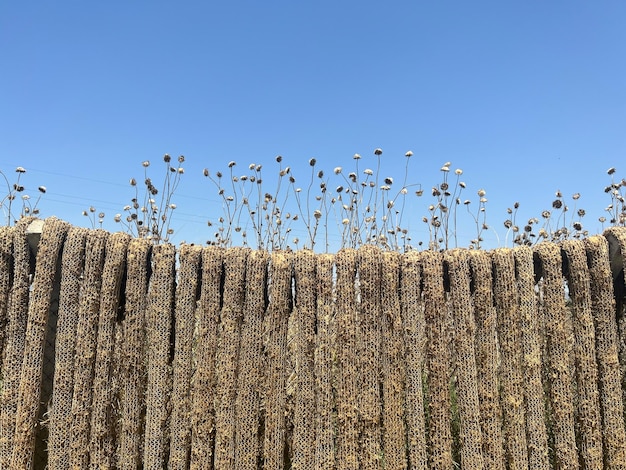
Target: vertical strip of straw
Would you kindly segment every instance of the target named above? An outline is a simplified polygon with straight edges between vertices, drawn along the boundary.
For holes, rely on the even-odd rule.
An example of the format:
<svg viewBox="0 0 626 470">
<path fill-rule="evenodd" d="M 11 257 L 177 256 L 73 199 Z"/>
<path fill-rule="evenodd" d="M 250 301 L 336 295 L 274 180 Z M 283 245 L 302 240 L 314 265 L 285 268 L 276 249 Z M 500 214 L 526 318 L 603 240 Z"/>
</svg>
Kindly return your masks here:
<svg viewBox="0 0 626 470">
<path fill-rule="evenodd" d="M 334 304 L 333 256 L 328 254 L 317 255 L 317 334 L 315 338 L 315 375 L 316 393 L 315 402 L 316 406 L 315 421 L 315 468 L 319 470 L 333 470 L 335 466 L 335 438 L 336 418 L 333 388 L 333 372 L 335 367 Z"/>
<path fill-rule="evenodd" d="M 246 261 L 250 249 L 238 247 L 227 250 L 224 265 L 225 276 L 222 311 L 220 317 L 219 341 L 216 362 L 217 383 L 215 404 L 216 412 L 216 419 L 215 468 L 227 470 L 234 469 L 235 453 L 235 410 L 236 388 L 240 342 L 240 331 L 245 297 Z"/>
<path fill-rule="evenodd" d="M 620 365 L 618 357 L 618 348 L 617 327 L 615 315 L 615 302 L 613 294 L 613 281 L 609 261 L 609 249 L 607 239 L 601 236 L 593 236 L 584 240 L 589 267 L 592 309 L 595 326 L 596 352 L 597 357 L 602 424 L 602 434 L 606 469 L 626 469 L 626 433 L 624 423 Z"/>
<path fill-rule="evenodd" d="M 275 252 L 271 256 L 270 270 L 269 303 L 265 323 L 265 347 L 267 362 L 265 381 L 265 393 L 264 397 L 265 407 L 264 458 L 264 468 L 278 470 L 284 468 L 285 438 L 285 422 L 286 386 L 287 382 L 286 371 L 287 337 L 289 316 L 292 308 L 292 294 L 291 289 L 293 265 L 291 253 Z"/>
<path fill-rule="evenodd" d="M 403 325 L 406 360 L 406 381 L 405 390 L 406 410 L 405 414 L 409 463 L 411 469 L 427 469 L 427 459 L 426 432 L 424 410 L 424 351 L 426 339 L 425 330 L 424 307 L 421 294 L 421 271 L 420 256 L 417 251 L 411 251 L 402 256 L 401 277 L 400 281 L 402 325 Z"/>
<path fill-rule="evenodd" d="M 583 467 L 587 469 L 601 469 L 603 465 L 603 456 L 601 430 L 601 423 L 598 386 L 598 375 L 595 346 L 595 338 L 590 287 L 590 276 L 588 270 L 586 252 L 582 240 L 567 240 L 562 243 L 562 248 L 565 252 L 568 260 L 569 267 L 567 275 L 569 291 L 572 302 L 574 335 L 575 339 L 576 373 L 578 396 L 578 409 L 577 418 L 580 441 L 580 451 Z"/>
<path fill-rule="evenodd" d="M 15 431 L 15 424 L 20 377 L 26 337 L 26 327 L 28 316 L 29 288 L 29 276 L 31 272 L 30 248 L 25 233 L 26 229 L 33 219 L 27 218 L 19 220 L 11 232 L 13 237 L 13 280 L 8 301 L 6 338 L 2 368 L 2 387 L 0 399 L 0 468 L 9 468 L 13 446 L 13 439 Z"/>
<path fill-rule="evenodd" d="M 246 288 L 243 321 L 241 327 L 241 341 L 239 363 L 239 371 L 237 379 L 237 395 L 235 405 L 236 427 L 235 468 L 239 470 L 257 470 L 261 457 L 261 450 L 260 431 L 262 375 L 264 368 L 263 345 L 263 321 L 266 307 L 269 255 L 267 251 L 260 250 L 251 252 L 247 259 L 246 274 Z"/>
<path fill-rule="evenodd" d="M 9 299 L 11 286 L 12 268 L 13 236 L 13 231 L 12 227 L 2 226 L 0 228 L 0 363 L 3 356 L 5 341 L 5 336 L 8 323 L 8 313 Z"/>
<path fill-rule="evenodd" d="M 40 405 L 41 387 L 45 336 L 52 295 L 59 259 L 63 244 L 70 224 L 52 217 L 45 220 L 36 258 L 35 273 L 30 295 L 25 345 L 18 396 L 15 434 L 10 468 L 17 469 L 23 469 L 32 467 L 35 438 Z"/>
<path fill-rule="evenodd" d="M 457 387 L 457 404 L 460 421 L 460 450 L 461 464 L 462 468 L 482 468 L 484 464 L 482 452 L 482 435 L 480 421 L 479 399 L 477 381 L 477 368 L 475 350 L 475 343 L 476 325 L 470 289 L 470 275 L 469 256 L 466 250 L 454 250 L 444 252 L 444 261 L 447 263 L 450 281 L 450 300 L 454 329 L 454 337 L 456 361 Z"/>
<path fill-rule="evenodd" d="M 315 467 L 315 433 L 314 416 L 315 408 L 314 346 L 316 323 L 316 292 L 317 288 L 316 269 L 316 259 L 314 253 L 309 250 L 303 250 L 296 253 L 294 261 L 295 293 L 295 310 L 298 335 L 296 339 L 296 375 L 297 379 L 294 414 L 293 445 L 293 455 L 292 466 L 293 470 L 302 469 L 311 469 Z"/>
<path fill-rule="evenodd" d="M 498 331 L 501 356 L 501 381 L 502 391 L 501 396 L 504 419 L 505 447 L 508 463 L 511 469 L 528 469 L 528 451 L 525 426 L 524 407 L 522 359 L 522 350 L 518 304 L 518 293 L 515 281 L 515 271 L 513 251 L 507 248 L 495 249 L 492 255 L 493 266 L 495 271 L 494 294 L 498 320 Z"/>
<path fill-rule="evenodd" d="M 578 468 L 578 458 L 576 447 L 574 420 L 573 389 L 573 371 L 570 365 L 573 353 L 572 336 L 572 322 L 566 311 L 564 297 L 564 285 L 562 271 L 562 260 L 559 245 L 547 242 L 543 242 L 536 247 L 536 251 L 541 261 L 543 277 L 543 299 L 545 312 L 546 332 L 548 340 L 548 354 L 550 378 L 550 390 L 554 422 L 553 428 L 556 465 L 560 468 Z"/>
<path fill-rule="evenodd" d="M 381 385 L 381 342 L 382 336 L 381 313 L 382 255 L 379 248 L 369 245 L 363 245 L 358 252 L 359 286 L 360 290 L 360 328 L 358 344 L 358 354 L 360 378 L 359 387 L 359 406 L 361 429 L 361 466 L 369 469 L 382 468 L 382 408 Z"/>
<path fill-rule="evenodd" d="M 469 250 L 469 259 L 474 290 L 473 298 L 476 326 L 476 342 L 475 351 L 477 366 L 477 379 L 481 426 L 483 441 L 483 456 L 485 468 L 497 470 L 504 470 L 504 444 L 502 430 L 502 410 L 499 398 L 498 364 L 500 360 L 498 348 L 497 329 L 497 315 L 494 307 L 493 290 L 492 262 L 489 253 L 481 250 Z"/>
<path fill-rule="evenodd" d="M 84 275 L 79 296 L 79 307 L 76 337 L 76 352 L 74 360 L 74 390 L 72 396 L 72 421 L 70 433 L 70 463 L 72 468 L 86 468 L 89 464 L 89 451 L 90 421 L 93 387 L 93 376 L 95 365 L 98 316 L 106 245 L 109 234 L 102 230 L 94 230 L 88 232 L 86 242 Z"/>
<path fill-rule="evenodd" d="M 48 466 L 52 469 L 69 468 L 69 460 L 70 431 L 72 420 L 71 410 L 73 389 L 74 367 L 74 360 L 79 307 L 79 295 L 84 266 L 87 229 L 83 228 L 73 227 L 69 230 L 63 250 L 61 272 L 61 285 L 55 346 L 55 369 L 53 387 L 54 392 L 49 424 L 50 428 L 48 450 Z"/>
<path fill-rule="evenodd" d="M 538 326 L 533 257 L 532 249 L 524 245 L 513 249 L 517 275 L 517 282 L 519 294 L 519 314 L 521 329 L 522 360 L 524 373 L 527 438 L 529 464 L 531 469 L 546 469 L 550 467 L 546 424 L 545 419 L 546 411 L 544 391 L 542 380 L 542 358 Z"/>
<path fill-rule="evenodd" d="M 199 306 L 196 315 L 197 327 L 195 353 L 195 370 L 193 375 L 191 388 L 192 396 L 192 411 L 191 460 L 190 469 L 195 470 L 213 470 L 213 464 L 215 429 L 215 411 L 214 404 L 216 380 L 215 369 L 215 359 L 217 346 L 219 314 L 221 307 L 224 270 L 223 272 L 224 251 L 221 247 L 209 246 L 202 249 L 202 282 Z"/>
<path fill-rule="evenodd" d="M 107 240 L 105 261 L 103 270 L 100 303 L 96 356 L 96 365 L 94 373 L 93 395 L 91 416 L 90 457 L 91 465 L 101 468 L 110 468 L 113 464 L 114 451 L 113 436 L 114 425 L 113 416 L 113 404 L 114 392 L 112 388 L 112 375 L 113 347 L 115 340 L 115 327 L 120 299 L 120 291 L 126 264 L 126 256 L 130 235 L 120 232 L 111 235 Z"/>
<path fill-rule="evenodd" d="M 451 346 L 450 336 L 451 319 L 446 303 L 443 281 L 443 261 L 441 253 L 433 251 L 425 251 L 420 254 L 423 270 L 423 292 L 427 342 L 426 353 L 428 376 L 428 398 L 429 420 L 428 426 L 429 446 L 429 466 L 433 469 L 444 469 L 449 470 L 453 465 L 452 452 L 450 388 Z"/>
<path fill-rule="evenodd" d="M 147 294 L 149 278 L 148 271 L 152 244 L 149 240 L 137 238 L 130 241 L 127 256 L 127 277 L 125 293 L 126 298 L 125 307 L 125 317 L 123 321 L 123 334 L 121 370 L 122 381 L 120 403 L 120 413 L 121 417 L 117 463 L 119 468 L 123 470 L 135 470 L 141 466 L 143 453 L 142 444 L 144 433 L 146 374 L 146 333 L 145 328 L 147 301 Z"/>
<path fill-rule="evenodd" d="M 401 254 L 394 252 L 384 252 L 382 256 L 381 296 L 382 308 L 382 333 L 383 411 L 383 436 L 384 468 L 391 470 L 402 470 L 407 468 L 405 409 L 405 392 L 406 374 L 405 349 L 400 299 L 400 274 Z"/>
<path fill-rule="evenodd" d="M 179 268 L 177 284 L 175 295 L 175 311 L 174 318 L 175 324 L 173 370 L 172 411 L 170 426 L 170 451 L 168 469 L 185 469 L 189 466 L 191 426 L 190 405 L 190 388 L 192 368 L 192 352 L 196 305 L 196 298 L 199 280 L 202 247 L 198 246 L 182 244 L 179 251 Z"/>
<path fill-rule="evenodd" d="M 161 469 L 167 464 L 166 453 L 169 432 L 167 422 L 170 409 L 171 379 L 170 350 L 172 315 L 174 308 L 174 294 L 176 254 L 175 246 L 168 244 L 154 246 L 152 250 L 152 259 L 153 269 L 148 292 L 148 304 L 146 314 L 146 335 L 148 344 L 147 359 L 148 363 L 147 369 L 146 407 L 144 446 L 144 469 Z"/>
<path fill-rule="evenodd" d="M 359 364 L 357 356 L 358 336 L 358 314 L 356 306 L 355 284 L 357 265 L 357 252 L 352 249 L 341 249 L 335 257 L 337 286 L 336 315 L 337 330 L 336 339 L 338 362 L 337 389 L 337 467 L 346 470 L 356 470 L 360 469 L 359 448 L 359 423 L 358 406 L 359 384 Z"/>
</svg>

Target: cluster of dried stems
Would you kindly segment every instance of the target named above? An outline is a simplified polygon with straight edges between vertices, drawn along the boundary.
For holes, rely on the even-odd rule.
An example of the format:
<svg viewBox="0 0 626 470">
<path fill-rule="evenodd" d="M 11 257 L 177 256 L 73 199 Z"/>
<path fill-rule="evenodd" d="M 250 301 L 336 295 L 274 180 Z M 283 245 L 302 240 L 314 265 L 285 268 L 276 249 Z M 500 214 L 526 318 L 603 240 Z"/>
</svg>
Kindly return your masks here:
<svg viewBox="0 0 626 470">
<path fill-rule="evenodd" d="M 304 248 L 314 249 L 323 243 L 323 250 L 328 252 L 333 238 L 340 234 L 340 248 L 357 248 L 363 245 L 374 245 L 386 250 L 405 252 L 425 244 L 412 239 L 405 211 L 410 197 L 421 197 L 424 193 L 423 185 L 408 181 L 412 151 L 405 152 L 406 162 L 400 186 L 391 176 L 382 176 L 380 169 L 382 150 L 377 148 L 371 165 L 364 165 L 362 155 L 354 154 L 351 172 L 338 165 L 329 175 L 318 168 L 316 158 L 309 159 L 310 172 L 301 183 L 290 166 L 284 166 L 282 156 L 276 157 L 277 169 L 266 177 L 262 164 L 250 163 L 244 173 L 236 173 L 238 164 L 230 160 L 225 171 L 203 170 L 203 174 L 214 186 L 221 205 L 221 215 L 208 221 L 208 226 L 216 229 L 206 244 L 227 247 L 240 244 L 270 251 Z M 486 190 L 480 189 L 476 192 L 477 204 L 465 197 L 466 184 L 461 179 L 462 169 L 451 170 L 451 162 L 446 162 L 441 168 L 441 181 L 430 189 L 434 201 L 427 206 L 427 214 L 421 219 L 428 231 L 427 248 L 437 250 L 459 247 L 460 210 L 463 205 L 474 227 L 474 235 L 468 244 L 470 248 L 482 248 L 484 231 L 494 229 L 487 223 Z M 156 244 L 169 241 L 174 231 L 170 225 L 173 211 L 178 207 L 172 201 L 184 172 L 182 155 L 175 164 L 167 153 L 163 158 L 166 171 L 161 182 L 156 183 L 148 176 L 149 160 L 142 163 L 144 169 L 143 190 L 134 177 L 129 180 L 136 194 L 114 219 L 126 232 L 136 237 L 149 239 Z M 539 217 L 532 217 L 524 223 L 517 220 L 520 205 L 517 201 L 507 209 L 507 217 L 503 224 L 506 230 L 503 245 L 533 245 L 542 240 L 557 241 L 586 238 L 589 234 L 582 223 L 586 210 L 576 207 L 581 193 L 575 193 L 569 205 L 561 192 L 557 191 L 550 210 L 543 210 Z M 38 203 L 46 188 L 39 185 L 39 196 L 33 204 L 19 178 L 27 170 L 18 166 L 16 182 L 12 184 L 2 171 L 7 190 L 1 202 L 6 225 L 11 225 L 20 217 L 39 214 Z M 612 182 L 603 190 L 610 196 L 610 203 L 605 209 L 607 216 L 598 217 L 601 225 L 626 226 L 626 179 L 615 179 L 615 167 L 607 170 Z M 92 206 L 83 212 L 93 227 L 102 226 L 106 215 Z M 19 193 L 23 193 L 18 212 L 14 203 Z"/>
</svg>

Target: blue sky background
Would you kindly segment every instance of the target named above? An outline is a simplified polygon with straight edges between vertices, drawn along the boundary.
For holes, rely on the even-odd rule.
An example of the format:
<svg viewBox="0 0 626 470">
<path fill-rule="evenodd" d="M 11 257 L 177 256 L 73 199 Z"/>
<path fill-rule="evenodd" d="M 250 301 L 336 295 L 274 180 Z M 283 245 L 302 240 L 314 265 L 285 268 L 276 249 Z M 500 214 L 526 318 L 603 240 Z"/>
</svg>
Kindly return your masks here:
<svg viewBox="0 0 626 470">
<path fill-rule="evenodd" d="M 429 240 L 422 218 L 433 201 L 429 188 L 440 182 L 443 163 L 462 169 L 467 188 L 463 198 L 477 199 L 476 190 L 487 190 L 487 222 L 496 229 L 485 233 L 486 247 L 504 246 L 506 207 L 520 201 L 519 222 L 549 208 L 558 188 L 569 203 L 572 193 L 582 193 L 577 205 L 587 210 L 583 225 L 593 233 L 602 229 L 597 219 L 610 201 L 602 189 L 611 181 L 605 170 L 615 165 L 618 178 L 625 176 L 626 131 L 626 4 L 622 1 L 554 1 L 546 2 L 455 1 L 435 2 L 410 1 L 126 2 L 3 2 L 0 8 L 0 170 L 13 179 L 16 165 L 28 169 L 22 180 L 31 196 L 41 184 L 49 189 L 39 205 L 43 216 L 56 215 L 76 225 L 90 225 L 81 212 L 92 205 L 106 214 L 104 228 L 117 230 L 113 218 L 134 194 L 127 182 L 130 177 L 143 178 L 142 160 L 150 160 L 153 179 L 160 179 L 162 154 L 185 155 L 185 174 L 174 198 L 173 241 L 204 243 L 215 232 L 205 224 L 223 213 L 215 188 L 201 175 L 204 167 L 213 173 L 236 160 L 236 174 L 246 174 L 249 163 L 263 164 L 267 175 L 278 172 L 275 155 L 282 155 L 298 181 L 308 181 L 310 157 L 330 176 L 334 167 L 354 168 L 353 153 L 361 153 L 360 169 L 376 167 L 373 149 L 382 147 L 381 175 L 403 180 L 406 150 L 412 150 L 409 181 L 422 184 L 426 195 L 408 200 L 404 216 L 414 240 Z M 466 246 L 475 235 L 471 219 L 461 218 L 458 229 L 459 245 Z M 339 241 L 338 229 L 331 228 L 332 249 Z M 303 230 L 294 227 L 294 236 L 305 237 Z"/>
</svg>

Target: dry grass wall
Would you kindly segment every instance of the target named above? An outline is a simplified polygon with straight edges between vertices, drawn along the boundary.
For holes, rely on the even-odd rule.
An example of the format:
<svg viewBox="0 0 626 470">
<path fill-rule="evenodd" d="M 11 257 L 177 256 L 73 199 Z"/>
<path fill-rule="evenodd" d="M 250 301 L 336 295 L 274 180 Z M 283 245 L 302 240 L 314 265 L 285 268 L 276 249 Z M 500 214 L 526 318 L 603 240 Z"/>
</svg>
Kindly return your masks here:
<svg viewBox="0 0 626 470">
<path fill-rule="evenodd" d="M 318 255 L 309 251 L 269 253 L 242 248 L 153 245 L 124 235 L 76 228 L 54 218 L 46 219 L 36 253 L 28 246 L 28 219 L 0 230 L 0 350 L 2 354 L 0 396 L 0 468 L 199 469 L 452 469 L 626 468 L 626 438 L 623 403 L 626 344 L 623 314 L 616 309 L 614 282 L 626 251 L 626 229 L 614 228 L 588 239 L 488 251 L 461 250 L 390 253 L 371 246 Z M 53 389 L 50 401 L 41 394 L 47 384 Z M 47 340 L 56 346 L 51 355 L 45 345 Z M 52 381 L 41 371 L 54 370 Z"/>
</svg>

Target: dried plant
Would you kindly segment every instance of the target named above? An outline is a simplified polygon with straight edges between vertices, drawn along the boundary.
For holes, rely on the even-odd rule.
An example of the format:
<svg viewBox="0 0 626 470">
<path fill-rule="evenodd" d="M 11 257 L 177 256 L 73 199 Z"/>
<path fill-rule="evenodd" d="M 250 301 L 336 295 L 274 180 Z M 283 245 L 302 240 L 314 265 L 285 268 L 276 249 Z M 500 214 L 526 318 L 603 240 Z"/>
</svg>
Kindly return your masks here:
<svg viewBox="0 0 626 470">
<path fill-rule="evenodd" d="M 128 233 L 136 237 L 149 239 L 156 244 L 169 241 L 174 231 L 170 226 L 172 213 L 177 207 L 172 199 L 184 172 L 182 165 L 186 159 L 182 155 L 177 158 L 177 164 L 172 164 L 171 156 L 165 153 L 163 160 L 165 167 L 165 173 L 158 189 L 159 182 L 155 182 L 149 177 L 148 172 L 150 161 L 143 161 L 142 166 L 144 170 L 143 190 L 139 191 L 140 186 L 134 177 L 129 180 L 130 186 L 135 190 L 135 195 L 131 200 L 131 204 L 124 206 L 123 213 L 119 213 L 114 216 L 115 222 L 121 224 Z M 105 215 L 101 214 L 100 221 Z"/>
<path fill-rule="evenodd" d="M 26 187 L 21 182 L 22 175 L 26 173 L 26 168 L 19 166 L 14 170 L 17 175 L 13 184 L 4 172 L 0 170 L 0 175 L 2 175 L 6 185 L 6 193 L 0 201 L 0 207 L 2 208 L 4 219 L 4 224 L 8 226 L 13 224 L 20 218 L 27 216 L 35 216 L 39 215 L 38 205 L 42 195 L 46 193 L 47 190 L 45 186 L 39 186 L 37 197 L 34 201 L 26 191 Z"/>
</svg>

